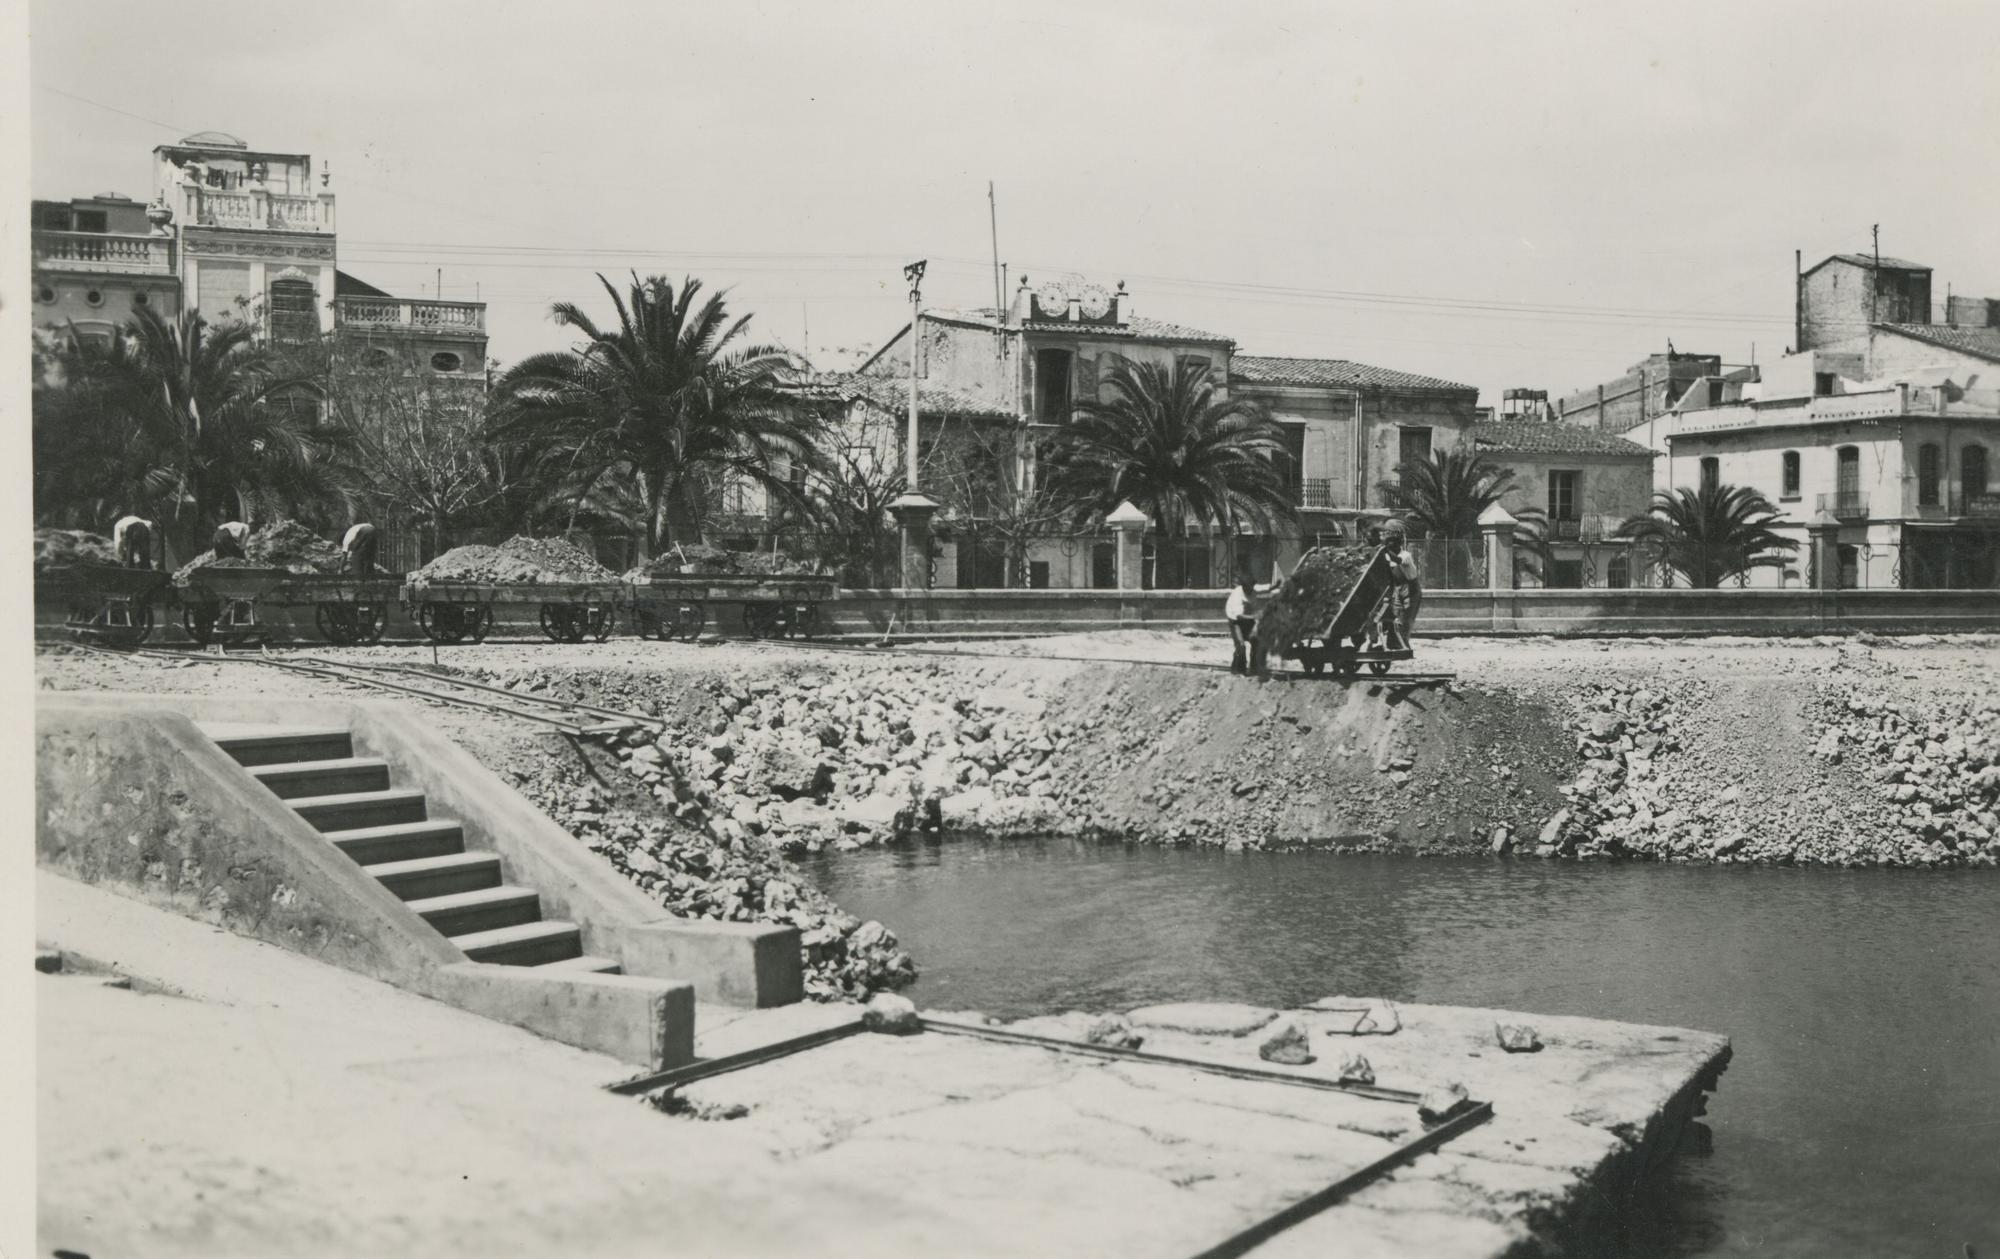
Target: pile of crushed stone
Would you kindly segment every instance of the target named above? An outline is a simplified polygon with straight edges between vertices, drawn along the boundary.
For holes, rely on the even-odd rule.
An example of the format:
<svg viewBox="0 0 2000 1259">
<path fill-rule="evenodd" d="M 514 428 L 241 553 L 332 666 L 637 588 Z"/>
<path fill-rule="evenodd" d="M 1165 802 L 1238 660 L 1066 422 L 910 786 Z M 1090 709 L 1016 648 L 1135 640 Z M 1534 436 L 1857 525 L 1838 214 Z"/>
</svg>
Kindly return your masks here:
<svg viewBox="0 0 2000 1259">
<path fill-rule="evenodd" d="M 674 547 L 633 569 L 627 576 L 633 579 L 684 575 L 753 576 L 813 576 L 812 567 L 792 557 L 772 555 L 764 552 L 739 551 L 700 545 Z"/>
<path fill-rule="evenodd" d="M 39 572 L 49 568 L 79 565 L 116 565 L 117 557 L 113 544 L 109 539 L 88 531 L 39 528 L 34 531 L 34 571 Z"/>
<path fill-rule="evenodd" d="M 1379 550 L 1373 546 L 1316 547 L 1308 551 L 1258 617 L 1257 631 L 1259 639 L 1275 654 L 1303 638 L 1317 636 L 1333 619 L 1357 581 Z"/>
<path fill-rule="evenodd" d="M 444 553 L 410 575 L 412 582 L 471 582 L 501 584 L 546 584 L 617 581 L 617 575 L 575 546 L 559 539 L 544 539 L 516 536 L 496 547 L 475 544 L 458 547 Z"/>
<path fill-rule="evenodd" d="M 183 583 L 196 571 L 206 568 L 275 568 L 299 575 L 340 573 L 345 565 L 345 555 L 337 545 L 319 536 L 306 526 L 292 520 L 279 520 L 250 534 L 244 544 L 245 558 L 218 558 L 213 550 L 205 551 L 174 572 L 174 581 Z"/>
</svg>

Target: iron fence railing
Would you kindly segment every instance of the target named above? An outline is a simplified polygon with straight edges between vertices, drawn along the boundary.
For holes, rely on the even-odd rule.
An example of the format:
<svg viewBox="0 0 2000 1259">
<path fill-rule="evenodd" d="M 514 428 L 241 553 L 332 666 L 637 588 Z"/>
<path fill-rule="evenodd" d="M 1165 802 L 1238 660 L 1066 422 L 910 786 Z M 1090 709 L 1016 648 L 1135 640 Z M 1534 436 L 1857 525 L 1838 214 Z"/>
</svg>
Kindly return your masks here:
<svg viewBox="0 0 2000 1259">
<path fill-rule="evenodd" d="M 1854 491 L 1837 491 L 1830 493 L 1822 493 L 1817 496 L 1818 512 L 1832 516 L 1836 519 L 1865 519 L 1869 517 L 1869 496 L 1866 492 Z"/>
</svg>

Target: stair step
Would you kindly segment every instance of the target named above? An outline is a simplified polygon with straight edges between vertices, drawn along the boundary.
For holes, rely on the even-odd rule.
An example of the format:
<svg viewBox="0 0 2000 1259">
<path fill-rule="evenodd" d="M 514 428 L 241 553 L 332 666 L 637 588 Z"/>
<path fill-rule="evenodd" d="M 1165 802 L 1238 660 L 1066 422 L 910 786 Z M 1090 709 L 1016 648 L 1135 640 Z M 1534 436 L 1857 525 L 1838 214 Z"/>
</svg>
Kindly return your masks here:
<svg viewBox="0 0 2000 1259">
<path fill-rule="evenodd" d="M 290 799 L 287 803 L 323 833 L 427 820 L 426 800 L 421 790 L 393 789 Z"/>
<path fill-rule="evenodd" d="M 510 886 L 501 886 L 410 900 L 406 904 L 442 934 L 453 937 L 540 922 L 539 894 L 533 889 Z"/>
<path fill-rule="evenodd" d="M 252 767 L 249 772 L 282 798 L 318 797 L 386 790 L 391 785 L 387 762 L 377 758 L 347 758 L 271 764 Z"/>
<path fill-rule="evenodd" d="M 496 854 L 459 851 L 437 855 L 364 864 L 364 870 L 405 901 L 497 887 L 502 883 L 500 860 Z"/>
<path fill-rule="evenodd" d="M 353 756 L 350 731 L 337 728 L 291 728 L 214 723 L 203 723 L 201 728 L 240 764 L 250 767 L 290 762 L 338 759 Z"/>
<path fill-rule="evenodd" d="M 463 853 L 464 849 L 462 828 L 459 823 L 447 820 L 429 820 L 337 829 L 320 828 L 331 842 L 364 867 Z"/>
<path fill-rule="evenodd" d="M 613 959 L 583 955 L 577 957 L 540 964 L 533 969 L 573 972 L 589 972 L 611 974 L 621 974 L 621 964 Z"/>
<path fill-rule="evenodd" d="M 510 965 L 533 966 L 576 958 L 582 955 L 579 929 L 572 923 L 560 921 L 543 921 L 454 936 L 450 939 L 470 960 Z"/>
</svg>

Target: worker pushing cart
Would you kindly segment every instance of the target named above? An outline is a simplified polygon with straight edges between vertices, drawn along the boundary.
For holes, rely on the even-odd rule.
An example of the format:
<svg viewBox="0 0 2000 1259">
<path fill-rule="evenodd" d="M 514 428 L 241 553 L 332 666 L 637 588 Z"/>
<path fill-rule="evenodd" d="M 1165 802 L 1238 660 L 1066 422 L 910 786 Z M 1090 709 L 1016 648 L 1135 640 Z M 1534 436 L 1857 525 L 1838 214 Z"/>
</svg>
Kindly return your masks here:
<svg viewBox="0 0 2000 1259">
<path fill-rule="evenodd" d="M 1371 646 L 1377 650 L 1404 651 L 1410 650 L 1410 634 L 1422 596 L 1421 580 L 1414 557 L 1407 548 L 1407 529 L 1401 520 L 1392 518 L 1381 527 L 1381 546 L 1387 565 L 1389 584 L 1371 628 Z"/>
<path fill-rule="evenodd" d="M 250 532 L 248 525 L 240 521 L 229 521 L 219 526 L 211 539 L 211 547 L 217 558 L 245 559 L 244 545 Z"/>
</svg>

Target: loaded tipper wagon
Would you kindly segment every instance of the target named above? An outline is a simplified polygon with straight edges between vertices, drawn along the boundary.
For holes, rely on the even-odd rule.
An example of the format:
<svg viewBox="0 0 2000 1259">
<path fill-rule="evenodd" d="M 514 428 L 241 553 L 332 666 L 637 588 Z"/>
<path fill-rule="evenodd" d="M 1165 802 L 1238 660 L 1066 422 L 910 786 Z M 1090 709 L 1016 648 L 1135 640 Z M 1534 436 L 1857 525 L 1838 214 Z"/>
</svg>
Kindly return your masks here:
<svg viewBox="0 0 2000 1259">
<path fill-rule="evenodd" d="M 1414 612 L 1409 584 L 1396 581 L 1389 553 L 1382 547 L 1316 548 L 1306 554 L 1257 619 L 1256 632 L 1258 652 L 1295 661 L 1306 674 L 1353 675 L 1365 667 L 1375 675 L 1387 674 L 1396 662 L 1413 659 L 1409 629 Z"/>
<path fill-rule="evenodd" d="M 483 641 L 494 628 L 497 616 L 511 611 L 524 619 L 531 608 L 543 633 L 552 641 L 578 643 L 588 638 L 603 642 L 615 629 L 618 610 L 627 597 L 623 580 L 577 548 L 561 540 L 515 537 L 498 546 L 470 545 L 454 548 L 407 576 L 402 595 L 410 616 L 431 641 L 442 644 Z"/>
<path fill-rule="evenodd" d="M 641 637 L 695 641 L 710 620 L 710 609 L 719 605 L 739 604 L 741 624 L 753 638 L 811 638 L 821 631 L 820 604 L 837 596 L 837 582 L 833 576 L 681 573 L 633 577 L 630 588 L 633 623 Z"/>
</svg>

